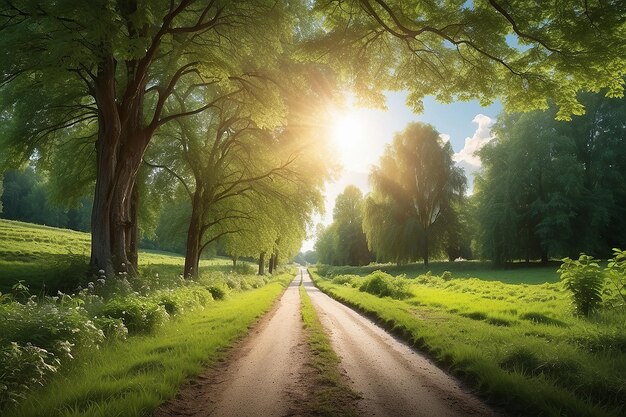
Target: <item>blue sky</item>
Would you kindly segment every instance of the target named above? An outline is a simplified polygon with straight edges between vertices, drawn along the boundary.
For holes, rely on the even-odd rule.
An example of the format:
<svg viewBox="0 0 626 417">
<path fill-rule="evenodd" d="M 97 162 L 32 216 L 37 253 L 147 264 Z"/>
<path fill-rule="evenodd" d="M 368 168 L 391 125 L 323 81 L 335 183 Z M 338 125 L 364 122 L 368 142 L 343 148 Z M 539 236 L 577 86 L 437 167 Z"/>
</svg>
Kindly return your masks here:
<svg viewBox="0 0 626 417">
<path fill-rule="evenodd" d="M 338 130 L 333 138 L 344 167 L 336 181 L 326 184 L 326 213 L 316 218 L 315 223 L 329 224 L 332 220 L 332 211 L 336 197 L 349 184 L 357 185 L 365 194 L 370 190 L 367 178 L 371 165 L 376 163 L 383 152 L 385 145 L 391 141 L 395 133 L 401 131 L 409 122 L 419 121 L 433 125 L 445 139 L 450 140 L 458 165 L 464 168 L 469 177 L 478 167 L 479 161 L 472 153 L 491 139 L 489 128 L 503 108 L 499 101 L 488 107 L 482 107 L 477 101 L 442 104 L 429 97 L 424 100 L 424 112 L 416 115 L 405 104 L 406 93 L 387 93 L 387 110 L 375 109 L 352 108 L 344 117 L 351 119 L 348 125 Z M 303 243 L 302 250 L 308 250 L 313 248 L 315 236 Z"/>
</svg>

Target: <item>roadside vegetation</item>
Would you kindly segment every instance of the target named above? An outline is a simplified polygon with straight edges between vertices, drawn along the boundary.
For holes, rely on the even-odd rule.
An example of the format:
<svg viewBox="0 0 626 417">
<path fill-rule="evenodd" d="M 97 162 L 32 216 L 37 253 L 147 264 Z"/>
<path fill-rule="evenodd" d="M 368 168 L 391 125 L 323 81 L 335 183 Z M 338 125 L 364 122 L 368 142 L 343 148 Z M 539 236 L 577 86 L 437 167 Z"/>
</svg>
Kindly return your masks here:
<svg viewBox="0 0 626 417">
<path fill-rule="evenodd" d="M 356 400 L 359 396 L 350 389 L 339 369 L 340 359 L 334 351 L 330 341 L 320 321 L 301 280 L 299 289 L 301 300 L 301 314 L 307 334 L 308 344 L 312 357 L 311 364 L 315 373 L 315 386 L 309 396 L 310 400 L 309 408 L 317 415 L 324 416 L 356 416 Z"/>
<path fill-rule="evenodd" d="M 189 334 L 191 356 L 183 356 L 172 367 L 188 369 L 190 360 L 198 360 L 195 343 L 217 348 L 227 346 L 233 335 L 242 334 L 252 319 L 260 314 L 277 294 L 277 288 L 258 295 L 258 302 L 234 302 L 241 310 L 242 317 L 230 323 L 228 317 L 231 300 L 245 291 L 259 289 L 271 282 L 283 283 L 290 274 L 274 278 L 255 275 L 256 268 L 243 262 L 233 271 L 229 260 L 205 260 L 197 279 L 191 280 L 182 278 L 183 257 L 155 252 L 143 254 L 140 274 L 134 277 L 124 273 L 109 278 L 102 271 L 87 276 L 85 256 L 72 253 L 68 247 L 78 250 L 88 247 L 88 234 L 3 220 L 0 224 L 0 265 L 7 266 L 12 276 L 3 267 L 0 279 L 0 408 L 3 413 L 18 406 L 33 406 L 50 391 L 62 397 L 72 391 L 71 376 L 75 369 L 90 369 L 123 366 L 132 367 L 134 362 L 126 359 L 143 356 L 133 349 L 147 349 L 140 340 L 150 340 L 155 343 L 171 338 L 171 333 L 202 317 L 214 317 L 208 322 L 225 333 L 211 331 L 204 335 Z M 111 352 L 124 352 L 124 361 L 105 361 L 97 367 L 92 363 L 93 357 L 107 357 Z M 90 407 L 101 407 L 108 396 L 89 400 L 74 410 L 94 412 Z M 66 402 L 55 402 L 58 406 L 50 415 L 68 413 L 74 406 Z M 119 373 L 114 379 L 120 384 L 131 383 L 136 377 Z M 101 373 L 84 377 L 93 383 L 107 381 Z M 58 380 L 67 388 L 49 387 L 48 383 Z M 24 415 L 45 415 L 30 408 Z M 157 357 L 153 365 L 160 369 L 163 365 Z M 99 386 L 91 386 L 94 394 L 102 391 Z M 58 267 L 48 267 L 52 259 L 56 259 Z M 75 386 L 83 386 L 83 382 L 73 381 Z M 172 381 L 168 389 L 176 389 Z M 41 402 L 42 410 L 49 405 Z M 188 374 L 178 371 L 182 378 Z M 224 313 L 223 323 L 219 318 Z"/>
<path fill-rule="evenodd" d="M 201 309 L 195 310 L 193 314 L 182 314 L 168 321 L 158 331 L 133 337 L 124 343 L 116 342 L 105 343 L 98 349 L 85 352 L 44 387 L 32 391 L 18 407 L 3 412 L 3 416 L 99 416 L 106 417 L 115 415 L 134 416 L 148 415 L 161 403 L 174 396 L 185 380 L 198 374 L 207 366 L 223 358 L 225 350 L 236 339 L 246 334 L 252 322 L 269 309 L 276 298 L 294 277 L 290 272 L 272 278 L 270 283 L 260 288 L 243 292 L 232 292 L 228 298 L 219 302 L 209 302 Z"/>
<path fill-rule="evenodd" d="M 322 291 L 374 318 L 418 349 L 427 353 L 441 365 L 462 378 L 493 403 L 519 415 L 617 416 L 625 413 L 623 395 L 626 390 L 626 334 L 624 324 L 626 317 L 622 294 L 611 290 L 615 278 L 604 275 L 602 301 L 588 316 L 577 314 L 571 291 L 559 282 L 533 285 L 519 281 L 515 284 L 471 278 L 461 278 L 454 272 L 432 273 L 408 276 L 377 271 L 365 276 L 363 268 L 343 268 L 340 273 L 330 268 L 311 269 L 311 274 L 316 284 Z M 528 270 L 530 278 L 533 270 Z"/>
<path fill-rule="evenodd" d="M 503 267 L 498 267 L 489 262 L 473 261 L 447 262 L 435 261 L 429 263 L 428 268 L 420 263 L 413 263 L 401 265 L 391 264 L 373 264 L 359 267 L 318 265 L 317 270 L 322 276 L 352 275 L 365 276 L 379 270 L 395 276 L 402 275 L 412 278 L 429 273 L 433 275 L 442 275 L 447 271 L 457 278 L 478 278 L 484 281 L 498 281 L 511 284 L 536 284 L 559 282 L 558 263 L 553 262 L 546 266 L 539 263 L 526 264 L 522 262 L 509 264 Z"/>
</svg>

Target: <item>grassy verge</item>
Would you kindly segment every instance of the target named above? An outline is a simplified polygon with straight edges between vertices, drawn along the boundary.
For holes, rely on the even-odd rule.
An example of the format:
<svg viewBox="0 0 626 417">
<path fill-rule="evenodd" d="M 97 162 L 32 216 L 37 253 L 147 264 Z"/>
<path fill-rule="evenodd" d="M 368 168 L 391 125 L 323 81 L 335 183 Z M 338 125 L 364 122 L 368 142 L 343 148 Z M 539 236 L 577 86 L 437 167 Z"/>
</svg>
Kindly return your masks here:
<svg viewBox="0 0 626 417">
<path fill-rule="evenodd" d="M 315 370 L 315 386 L 311 396 L 311 402 L 310 406 L 316 415 L 327 416 L 356 416 L 355 401 L 358 397 L 348 386 L 339 370 L 340 360 L 332 348 L 330 341 L 324 330 L 308 295 L 301 281 L 299 289 L 301 298 L 301 314 L 307 334 L 309 348 L 312 354 L 312 365 Z"/>
<path fill-rule="evenodd" d="M 406 298 L 379 297 L 359 290 L 365 278 L 352 276 L 336 277 L 332 280 L 322 279 L 313 269 L 310 274 L 319 288 L 330 296 L 367 314 L 420 350 L 428 353 L 436 361 L 472 385 L 488 400 L 503 407 L 513 414 L 535 416 L 611 416 L 624 415 L 623 394 L 626 390 L 626 334 L 623 326 L 625 315 L 623 311 L 607 311 L 588 320 L 572 317 L 567 297 L 555 283 L 537 286 L 515 285 L 474 280 L 454 279 L 447 281 L 434 277 L 405 281 Z"/>
<path fill-rule="evenodd" d="M 112 343 L 85 356 L 65 372 L 57 376 L 44 388 L 34 390 L 18 408 L 4 414 L 9 416 L 143 416 L 148 414 L 164 401 L 174 396 L 181 384 L 188 378 L 199 374 L 204 366 L 214 363 L 224 356 L 224 349 L 231 345 L 235 339 L 245 334 L 252 323 L 271 307 L 272 303 L 290 282 L 293 275 L 289 273 L 280 276 L 262 288 L 234 294 L 226 300 L 208 304 L 205 309 L 186 314 L 166 324 L 152 335 L 136 336 L 123 343 Z"/>
</svg>

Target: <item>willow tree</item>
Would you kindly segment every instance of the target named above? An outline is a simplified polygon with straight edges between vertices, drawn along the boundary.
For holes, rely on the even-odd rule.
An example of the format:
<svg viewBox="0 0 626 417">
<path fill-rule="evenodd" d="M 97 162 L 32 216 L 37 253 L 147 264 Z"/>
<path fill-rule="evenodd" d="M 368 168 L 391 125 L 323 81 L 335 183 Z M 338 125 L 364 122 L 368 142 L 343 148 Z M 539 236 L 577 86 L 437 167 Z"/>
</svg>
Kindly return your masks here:
<svg viewBox="0 0 626 417">
<path fill-rule="evenodd" d="M 63 0 L 52 2 L 19 0 L 0 2 L 0 119 L 3 129 L 2 145 L 8 160 L 26 159 L 34 152 L 56 142 L 84 138 L 86 130 L 94 138 L 96 175 L 92 221 L 91 265 L 107 272 L 134 270 L 128 258 L 133 258 L 130 235 L 137 229 L 133 207 L 136 203 L 135 180 L 145 152 L 155 133 L 164 125 L 213 107 L 214 102 L 206 100 L 181 112 L 168 112 L 168 107 L 184 82 L 184 97 L 203 97 L 214 85 L 242 87 L 246 79 L 255 76 L 247 65 L 247 57 L 261 57 L 270 61 L 281 47 L 280 40 L 285 33 L 291 33 L 292 19 L 286 19 L 288 5 L 271 1 L 237 2 L 220 0 L 138 1 L 123 2 Z"/>
<path fill-rule="evenodd" d="M 557 117 L 568 118 L 585 110 L 575 94 L 580 91 L 598 91 L 604 87 L 608 96 L 622 96 L 626 70 L 626 3 L 620 0 L 594 1 L 477 0 L 473 1 L 455 0 L 432 1 L 412 0 L 352 0 L 330 1 L 317 0 L 315 6 L 325 29 L 310 44 L 312 50 L 325 52 L 322 56 L 328 62 L 339 68 L 364 99 L 378 101 L 382 98 L 381 89 L 404 90 L 409 92 L 408 102 L 417 110 L 422 110 L 422 97 L 433 94 L 441 102 L 476 99 L 487 105 L 498 96 L 508 110 L 524 110 L 547 107 L 550 99 L 558 108 Z"/>
<path fill-rule="evenodd" d="M 466 188 L 466 179 L 461 169 L 455 165 L 452 159 L 453 152 L 449 142 L 443 142 L 438 133 L 432 126 L 419 123 L 410 123 L 404 131 L 396 135 L 391 144 L 387 146 L 378 166 L 372 169 L 370 176 L 373 191 L 367 199 L 364 220 L 364 227 L 370 247 L 376 254 L 399 262 L 415 260 L 420 254 L 427 266 L 431 249 L 442 241 L 447 222 L 454 216 L 453 203 L 461 199 Z"/>
</svg>

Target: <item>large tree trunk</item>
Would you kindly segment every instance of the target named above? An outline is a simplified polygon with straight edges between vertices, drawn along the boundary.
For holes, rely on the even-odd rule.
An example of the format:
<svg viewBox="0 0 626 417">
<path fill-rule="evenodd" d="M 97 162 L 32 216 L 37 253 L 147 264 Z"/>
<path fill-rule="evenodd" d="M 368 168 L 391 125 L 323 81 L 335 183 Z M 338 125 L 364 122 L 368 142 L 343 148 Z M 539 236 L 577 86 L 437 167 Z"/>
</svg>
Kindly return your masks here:
<svg viewBox="0 0 626 417">
<path fill-rule="evenodd" d="M 121 104 L 117 102 L 115 79 L 116 61 L 110 56 L 102 60 L 98 68 L 94 91 L 99 114 L 98 138 L 96 144 L 97 162 L 96 183 L 92 216 L 91 266 L 95 269 L 103 269 L 108 276 L 120 272 L 136 273 L 138 236 L 136 217 L 139 194 L 133 195 L 136 177 L 151 133 L 144 129 L 143 102 L 142 95 L 132 97 L 130 101 Z"/>
<path fill-rule="evenodd" d="M 127 272 L 134 275 L 137 271 L 132 260 L 132 249 L 130 244 L 133 238 L 133 230 L 136 225 L 136 216 L 133 212 L 133 206 L 138 205 L 138 195 L 133 196 L 137 174 L 142 160 L 145 149 L 143 135 L 139 128 L 132 127 L 124 130 L 121 136 L 122 141 L 118 158 L 118 162 L 116 171 L 111 211 L 112 245 L 112 256 L 114 268 L 118 271 Z"/>
<path fill-rule="evenodd" d="M 189 277 L 194 278 L 198 276 L 199 263 L 201 247 L 202 233 L 202 211 L 201 198 L 199 189 L 196 189 L 192 203 L 192 212 L 187 235 L 187 244 L 185 258 L 184 275 L 185 279 Z"/>
<path fill-rule="evenodd" d="M 276 272 L 278 264 L 278 256 L 279 252 L 277 249 L 274 255 L 274 260 L 273 258 L 274 263 L 273 270 Z"/>
<path fill-rule="evenodd" d="M 264 251 L 260 253 L 258 268 L 258 275 L 264 275 L 265 273 L 265 256 L 266 252 Z"/>
<path fill-rule="evenodd" d="M 116 64 L 114 58 L 110 57 L 99 64 L 97 81 L 95 85 L 95 96 L 99 111 L 98 122 L 98 137 L 96 143 L 96 171 L 97 171 L 91 220 L 91 257 L 90 264 L 94 270 L 104 270 L 107 275 L 113 275 L 115 271 L 112 261 L 111 243 L 112 233 L 110 220 L 114 185 L 121 130 L 121 124 L 117 107 L 114 77 Z"/>
</svg>

